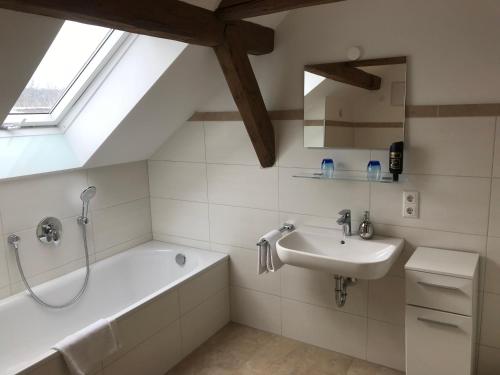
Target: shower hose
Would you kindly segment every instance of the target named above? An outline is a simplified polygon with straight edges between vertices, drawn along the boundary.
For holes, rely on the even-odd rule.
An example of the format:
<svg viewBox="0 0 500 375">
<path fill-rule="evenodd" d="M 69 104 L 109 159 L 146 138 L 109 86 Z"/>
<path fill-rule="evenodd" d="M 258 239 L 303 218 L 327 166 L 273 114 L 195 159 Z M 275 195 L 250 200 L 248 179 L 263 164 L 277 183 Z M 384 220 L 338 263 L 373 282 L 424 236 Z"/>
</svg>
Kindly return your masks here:
<svg viewBox="0 0 500 375">
<path fill-rule="evenodd" d="M 22 280 L 25 286 L 29 293 L 36 302 L 42 306 L 54 309 L 60 309 L 71 306 L 75 303 L 80 300 L 80 299 L 87 289 L 90 273 L 89 254 L 88 249 L 87 236 L 86 223 L 78 221 L 82 229 L 83 238 L 85 253 L 86 269 L 86 273 L 84 281 L 82 286 L 78 293 L 69 301 L 65 303 L 61 304 L 51 304 L 46 302 L 38 296 L 32 289 L 29 284 L 25 275 L 21 263 L 19 253 L 19 244 L 20 240 L 19 236 L 11 235 L 15 237 L 9 241 L 14 250 L 17 264 Z"/>
</svg>

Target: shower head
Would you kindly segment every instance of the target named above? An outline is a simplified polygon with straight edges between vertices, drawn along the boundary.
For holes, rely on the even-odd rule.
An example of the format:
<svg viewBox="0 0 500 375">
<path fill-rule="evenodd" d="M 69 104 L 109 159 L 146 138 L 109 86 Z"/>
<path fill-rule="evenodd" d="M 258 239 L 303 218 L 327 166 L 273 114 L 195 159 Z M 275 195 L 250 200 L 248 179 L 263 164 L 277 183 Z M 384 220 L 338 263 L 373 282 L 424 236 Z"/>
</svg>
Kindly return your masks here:
<svg viewBox="0 0 500 375">
<path fill-rule="evenodd" d="M 89 202 L 96 194 L 96 187 L 92 186 L 87 188 L 81 193 L 80 198 L 81 199 L 83 203 L 81 216 L 77 219 L 78 223 L 85 224 L 87 224 L 89 220 L 88 219 Z"/>
<path fill-rule="evenodd" d="M 86 189 L 81 193 L 80 198 L 83 202 L 88 204 L 91 199 L 96 195 L 96 187 L 92 186 Z"/>
</svg>

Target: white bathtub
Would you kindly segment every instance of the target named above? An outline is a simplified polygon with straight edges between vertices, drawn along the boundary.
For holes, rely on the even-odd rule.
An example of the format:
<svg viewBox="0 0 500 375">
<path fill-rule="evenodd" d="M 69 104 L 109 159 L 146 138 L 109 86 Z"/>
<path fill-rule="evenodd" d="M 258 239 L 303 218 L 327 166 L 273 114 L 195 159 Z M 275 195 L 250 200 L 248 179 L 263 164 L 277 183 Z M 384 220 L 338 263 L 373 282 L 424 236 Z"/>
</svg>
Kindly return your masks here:
<svg viewBox="0 0 500 375">
<path fill-rule="evenodd" d="M 153 241 L 93 264 L 88 290 L 77 304 L 62 310 L 54 310 L 41 307 L 24 292 L 0 301 L 0 374 L 37 373 L 66 373 L 60 354 L 50 349 L 56 342 L 101 318 L 112 317 L 123 323 L 120 329 L 126 331 L 121 335 L 125 338 L 123 354 L 146 340 L 145 336 L 154 334 L 177 321 L 180 328 L 182 317 L 208 298 L 222 290 L 224 295 L 218 300 L 227 302 L 227 258 L 225 254 L 200 250 L 177 245 Z M 59 303 L 71 297 L 80 287 L 84 276 L 84 268 L 36 287 L 35 291 L 49 302 Z M 158 370 L 153 368 L 142 373 L 161 373 L 194 348 L 182 348 L 169 363 L 162 364 Z M 144 326 L 137 329 L 141 333 L 127 334 L 127 316 L 132 323 L 138 323 L 133 319 L 144 319 Z M 214 330 L 228 320 L 228 307 L 221 310 L 222 318 L 217 317 Z M 176 263 L 175 256 L 180 253 L 186 255 L 186 263 L 182 266 Z M 96 372 L 112 373 L 105 368 L 110 363 L 103 363 Z M 116 373 L 123 373 L 123 369 L 131 366 L 117 365 Z M 171 336 L 173 331 L 182 331 L 173 326 L 166 334 Z M 158 317 L 158 322 L 151 321 L 151 316 Z M 156 301 L 154 306 L 143 308 Z M 211 305 L 220 305 L 221 301 Z"/>
</svg>

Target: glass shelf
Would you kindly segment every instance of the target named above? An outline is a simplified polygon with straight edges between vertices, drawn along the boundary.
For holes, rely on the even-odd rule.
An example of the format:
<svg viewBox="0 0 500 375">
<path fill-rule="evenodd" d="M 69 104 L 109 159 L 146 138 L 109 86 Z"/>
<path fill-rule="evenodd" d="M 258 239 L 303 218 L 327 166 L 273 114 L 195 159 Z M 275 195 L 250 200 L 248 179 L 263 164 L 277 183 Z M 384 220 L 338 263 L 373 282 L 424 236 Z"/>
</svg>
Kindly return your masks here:
<svg viewBox="0 0 500 375">
<path fill-rule="evenodd" d="M 380 179 L 376 180 L 372 180 L 367 178 L 367 172 L 355 171 L 335 171 L 333 176 L 325 176 L 321 170 L 306 172 L 293 175 L 293 177 L 300 178 L 305 178 L 323 180 L 338 180 L 357 181 L 361 181 L 381 183 L 395 183 L 403 181 L 404 177 L 403 175 L 399 175 L 399 181 L 393 181 L 393 176 L 389 173 L 382 173 Z"/>
</svg>

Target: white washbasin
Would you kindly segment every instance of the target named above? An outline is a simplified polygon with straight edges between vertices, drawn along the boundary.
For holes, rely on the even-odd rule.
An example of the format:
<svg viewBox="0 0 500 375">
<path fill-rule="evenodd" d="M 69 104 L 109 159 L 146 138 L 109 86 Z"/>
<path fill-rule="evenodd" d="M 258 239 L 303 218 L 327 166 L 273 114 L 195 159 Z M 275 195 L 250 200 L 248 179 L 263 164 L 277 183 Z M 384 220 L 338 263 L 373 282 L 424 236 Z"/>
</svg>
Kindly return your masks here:
<svg viewBox="0 0 500 375">
<path fill-rule="evenodd" d="M 378 279 L 385 276 L 400 254 L 404 245 L 404 239 L 376 236 L 369 240 L 364 240 L 354 234 L 346 239 L 345 244 L 341 243 L 343 236 L 341 231 L 312 228 L 313 229 L 298 229 L 281 238 L 277 243 L 277 252 L 283 263 L 301 267 L 320 270 L 347 277 L 353 277 L 363 279 Z"/>
</svg>

